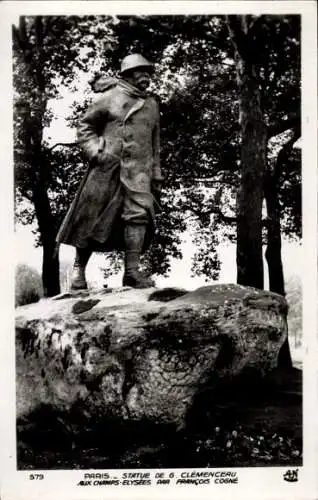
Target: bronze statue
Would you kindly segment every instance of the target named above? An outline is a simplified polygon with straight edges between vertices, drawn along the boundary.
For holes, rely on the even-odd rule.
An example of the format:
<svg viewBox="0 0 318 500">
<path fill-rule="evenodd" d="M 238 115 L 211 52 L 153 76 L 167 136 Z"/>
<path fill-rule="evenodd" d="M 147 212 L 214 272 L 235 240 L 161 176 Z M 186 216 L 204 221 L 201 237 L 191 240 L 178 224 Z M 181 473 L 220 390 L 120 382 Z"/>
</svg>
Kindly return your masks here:
<svg viewBox="0 0 318 500">
<path fill-rule="evenodd" d="M 76 246 L 76 256 L 74 264 L 71 287 L 74 290 L 86 289 L 85 268 L 93 251 L 125 250 L 125 268 L 123 285 L 138 288 L 146 288 L 154 285 L 153 281 L 142 274 L 138 269 L 141 255 L 149 246 L 154 226 L 156 196 L 160 192 L 162 181 L 159 154 L 159 110 L 157 100 L 146 93 L 153 70 L 153 65 L 140 54 L 131 54 L 123 59 L 119 79 L 101 79 L 97 86 L 102 95 L 96 102 L 89 107 L 78 126 L 78 141 L 89 163 L 89 168 L 61 227 L 57 237 L 57 242 Z"/>
</svg>

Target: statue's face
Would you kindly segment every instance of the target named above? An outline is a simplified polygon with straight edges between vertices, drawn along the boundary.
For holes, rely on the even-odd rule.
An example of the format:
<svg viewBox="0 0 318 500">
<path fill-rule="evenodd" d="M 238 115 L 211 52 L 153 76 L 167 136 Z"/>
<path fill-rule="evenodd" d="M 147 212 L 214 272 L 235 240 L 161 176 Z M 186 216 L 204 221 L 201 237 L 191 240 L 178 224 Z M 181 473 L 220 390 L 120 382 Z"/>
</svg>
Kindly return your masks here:
<svg viewBox="0 0 318 500">
<path fill-rule="evenodd" d="M 128 78 L 126 79 L 131 83 L 137 88 L 142 91 L 144 91 L 149 87 L 150 81 L 150 76 L 149 72 L 145 69 L 137 69 L 133 71 L 132 71 Z"/>
</svg>

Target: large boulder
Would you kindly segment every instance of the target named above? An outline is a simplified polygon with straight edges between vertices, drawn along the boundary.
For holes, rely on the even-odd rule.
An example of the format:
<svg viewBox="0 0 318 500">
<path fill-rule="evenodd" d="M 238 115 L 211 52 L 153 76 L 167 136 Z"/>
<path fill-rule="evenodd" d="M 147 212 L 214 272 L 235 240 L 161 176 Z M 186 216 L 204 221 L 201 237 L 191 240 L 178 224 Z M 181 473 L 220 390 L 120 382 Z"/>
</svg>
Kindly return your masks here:
<svg viewBox="0 0 318 500">
<path fill-rule="evenodd" d="M 287 335 L 287 305 L 285 299 L 277 294 L 237 285 L 215 285 L 200 288 L 192 292 L 148 289 L 144 290 L 127 289 L 91 291 L 89 295 L 66 295 L 52 299 L 42 299 L 39 303 L 17 308 L 16 329 L 17 413 L 19 420 L 29 420 L 38 409 L 44 406 L 65 415 L 71 413 L 74 408 L 92 422 L 109 418 L 121 421 L 144 421 L 183 426 L 199 394 L 206 388 L 216 386 L 220 381 L 233 380 L 247 371 L 263 377 L 276 368 L 279 351 Z M 205 403 L 213 409 L 213 396 Z"/>
</svg>

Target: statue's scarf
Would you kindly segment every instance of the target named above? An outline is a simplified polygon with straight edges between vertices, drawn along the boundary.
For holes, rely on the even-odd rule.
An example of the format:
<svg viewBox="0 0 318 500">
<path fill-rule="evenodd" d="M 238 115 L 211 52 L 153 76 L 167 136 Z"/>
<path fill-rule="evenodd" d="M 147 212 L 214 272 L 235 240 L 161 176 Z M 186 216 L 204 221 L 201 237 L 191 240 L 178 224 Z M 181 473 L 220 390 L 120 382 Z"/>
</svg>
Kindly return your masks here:
<svg viewBox="0 0 318 500">
<path fill-rule="evenodd" d="M 127 95 L 134 98 L 140 98 L 144 99 L 148 96 L 146 93 L 141 91 L 137 88 L 126 81 L 122 79 L 119 79 L 107 77 L 101 77 L 92 84 L 92 87 L 95 92 L 103 92 L 115 86 L 119 86 L 123 91 Z"/>
</svg>

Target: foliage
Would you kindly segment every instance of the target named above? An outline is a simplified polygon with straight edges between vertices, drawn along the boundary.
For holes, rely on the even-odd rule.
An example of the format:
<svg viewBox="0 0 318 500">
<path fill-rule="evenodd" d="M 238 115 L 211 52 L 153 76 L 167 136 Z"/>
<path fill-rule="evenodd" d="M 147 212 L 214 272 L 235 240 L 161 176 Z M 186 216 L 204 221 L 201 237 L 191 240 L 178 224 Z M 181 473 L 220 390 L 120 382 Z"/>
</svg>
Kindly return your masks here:
<svg viewBox="0 0 318 500">
<path fill-rule="evenodd" d="M 285 236 L 292 240 L 299 239 L 302 237 L 302 228 L 301 209 L 302 199 L 301 195 L 302 191 L 301 176 L 301 153 L 300 149 L 293 149 L 289 156 L 285 161 L 281 176 L 279 195 L 279 200 L 280 204 L 283 208 L 282 223 L 282 231 Z"/>
<path fill-rule="evenodd" d="M 38 302 L 43 295 L 43 291 L 41 281 L 41 277 L 37 270 L 33 268 L 26 264 L 19 264 L 16 269 L 15 274 L 15 301 L 16 307 L 28 304 L 35 302 Z"/>
<path fill-rule="evenodd" d="M 168 188 L 174 191 L 174 205 L 184 213 L 184 218 L 199 229 L 194 236 L 195 243 L 201 242 L 201 249 L 196 253 L 193 266 L 196 272 L 216 277 L 218 268 L 213 256 L 219 240 L 214 236 L 214 245 L 199 236 L 205 233 L 210 235 L 209 228 L 218 234 L 221 227 L 224 237 L 234 239 L 233 226 L 235 218 L 235 199 L 240 172 L 240 146 L 238 117 L 238 100 L 233 49 L 230 44 L 223 17 L 194 16 L 183 20 L 178 17 L 161 17 L 159 26 L 157 18 L 121 18 L 115 29 L 119 37 L 119 57 L 125 52 L 120 40 L 125 41 L 125 50 L 139 50 L 155 59 L 162 54 L 157 74 L 157 91 L 161 99 L 163 148 L 162 157 Z M 251 17 L 250 56 L 260 75 L 262 103 L 269 139 L 300 122 L 300 52 L 299 48 L 300 20 L 299 16 L 261 16 L 257 18 Z M 279 192 L 283 221 L 282 230 L 290 236 L 299 236 L 301 221 L 300 206 L 294 197 L 299 186 L 299 178 L 295 169 L 290 169 L 288 157 L 283 175 L 279 182 L 284 186 Z M 202 195 L 202 187 L 212 187 L 216 188 L 210 191 L 201 205 L 196 202 Z M 169 37 L 166 28 L 169 23 L 171 35 L 165 49 L 159 39 Z M 150 44 L 154 26 L 159 49 L 156 53 L 156 44 Z M 284 137 L 277 143 L 284 147 Z M 272 157 L 277 158 L 279 146 Z M 213 213 L 213 227 L 209 221 Z M 220 188 L 223 196 L 217 198 Z"/>
<path fill-rule="evenodd" d="M 53 151 L 43 139 L 43 132 L 50 124 L 54 117 L 49 105 L 51 99 L 60 99 L 60 87 L 67 87 L 74 90 L 78 71 L 85 69 L 97 46 L 101 37 L 107 40 L 108 30 L 108 18 L 102 17 L 98 32 L 94 27 L 94 23 L 75 16 L 38 16 L 34 17 L 21 17 L 19 27 L 13 27 L 13 42 L 14 68 L 13 75 L 14 97 L 14 145 L 15 181 L 17 204 L 24 198 L 34 203 L 34 185 L 40 181 L 50 193 L 50 201 L 54 196 L 62 182 L 61 190 L 74 183 L 67 168 L 70 163 L 77 166 L 79 158 L 74 153 Z M 36 215 L 33 211 L 21 216 L 21 222 L 28 224 Z M 39 154 L 41 161 L 37 170 L 35 159 Z M 66 172 L 61 172 L 66 158 Z M 64 197 L 58 197 L 58 203 Z"/>
<path fill-rule="evenodd" d="M 102 24 L 97 29 L 92 19 L 72 16 L 42 16 L 30 17 L 20 16 L 19 26 L 13 26 L 13 74 L 14 96 L 14 154 L 16 206 L 24 199 L 32 204 L 23 206 L 22 212 L 17 211 L 17 215 L 23 223 L 38 222 L 38 243 L 43 246 L 42 282 L 45 296 L 52 296 L 60 293 L 59 272 L 59 261 L 55 249 L 56 245 L 55 241 L 62 213 L 54 213 L 54 194 L 53 188 L 57 179 L 53 170 L 55 156 L 44 139 L 44 129 L 49 126 L 53 118 L 49 105 L 49 100 L 58 97 L 61 84 L 71 89 L 77 72 L 84 69 L 94 51 L 100 44 L 101 38 L 103 47 L 108 38 L 110 18 L 102 17 Z M 58 181 L 63 184 L 68 181 L 68 175 L 63 175 Z"/>
<path fill-rule="evenodd" d="M 285 465 L 299 463 L 302 455 L 299 444 L 287 430 L 279 434 L 270 428 L 248 430 L 239 425 L 233 430 L 222 427 L 215 427 L 213 436 L 209 439 L 200 440 L 198 444 L 197 452 L 204 456 L 209 457 L 207 467 L 213 467 L 214 460 L 222 462 L 226 465 L 230 466 L 234 463 L 238 463 L 242 466 L 268 466 L 280 463 Z M 226 449 L 226 458 L 224 457 Z"/>
</svg>

